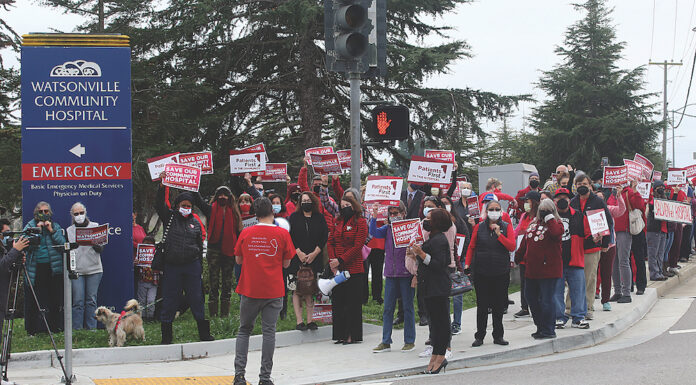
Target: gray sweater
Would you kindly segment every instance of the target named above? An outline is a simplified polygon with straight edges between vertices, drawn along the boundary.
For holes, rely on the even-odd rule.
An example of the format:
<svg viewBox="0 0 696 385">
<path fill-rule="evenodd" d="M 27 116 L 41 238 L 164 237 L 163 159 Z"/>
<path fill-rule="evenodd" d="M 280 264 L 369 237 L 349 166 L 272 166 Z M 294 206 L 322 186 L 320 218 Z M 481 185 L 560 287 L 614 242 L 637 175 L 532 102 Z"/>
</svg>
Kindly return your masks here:
<svg viewBox="0 0 696 385">
<path fill-rule="evenodd" d="M 80 246 L 75 250 L 77 254 L 76 259 L 76 272 L 82 275 L 89 275 L 103 272 L 100 253 L 96 251 L 94 247 L 90 246 Z M 68 242 L 75 242 L 76 238 L 76 225 L 73 224 L 67 228 Z M 86 227 L 89 228 L 98 226 L 98 223 L 90 221 Z"/>
</svg>

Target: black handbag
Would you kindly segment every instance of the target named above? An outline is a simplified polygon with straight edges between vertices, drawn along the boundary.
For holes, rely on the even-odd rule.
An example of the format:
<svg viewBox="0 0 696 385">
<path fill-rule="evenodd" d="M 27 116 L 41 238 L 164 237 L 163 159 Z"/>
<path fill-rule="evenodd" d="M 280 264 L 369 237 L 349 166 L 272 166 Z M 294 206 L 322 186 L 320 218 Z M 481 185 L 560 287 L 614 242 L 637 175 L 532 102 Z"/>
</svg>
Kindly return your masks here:
<svg viewBox="0 0 696 385">
<path fill-rule="evenodd" d="M 451 283 L 451 287 L 450 296 L 457 296 L 472 290 L 473 286 L 471 280 L 469 276 L 459 271 L 456 271 L 450 274 Z"/>
<path fill-rule="evenodd" d="M 164 271 L 164 260 L 165 246 L 167 235 L 173 219 L 175 213 L 172 213 L 169 220 L 167 225 L 164 230 L 162 240 L 156 244 L 155 253 L 151 265 L 151 270 L 155 270 Z"/>
</svg>

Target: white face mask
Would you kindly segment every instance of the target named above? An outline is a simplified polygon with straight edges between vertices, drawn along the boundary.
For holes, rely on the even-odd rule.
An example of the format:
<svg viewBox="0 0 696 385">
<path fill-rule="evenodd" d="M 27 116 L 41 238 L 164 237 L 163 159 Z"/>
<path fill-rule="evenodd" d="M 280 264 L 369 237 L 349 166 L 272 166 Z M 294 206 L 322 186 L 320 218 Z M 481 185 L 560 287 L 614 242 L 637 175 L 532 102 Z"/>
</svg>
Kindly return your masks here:
<svg viewBox="0 0 696 385">
<path fill-rule="evenodd" d="M 529 203 L 524 203 L 524 211 L 528 213 L 531 211 L 531 204 Z"/>
<path fill-rule="evenodd" d="M 431 188 L 431 195 L 436 196 L 438 196 L 440 191 L 440 189 L 438 188 Z"/>
<path fill-rule="evenodd" d="M 467 197 L 471 196 L 472 190 L 467 188 L 465 188 L 461 190 L 461 195 L 465 197 Z"/>
<path fill-rule="evenodd" d="M 192 210 L 193 209 L 189 208 L 180 207 L 179 210 L 182 216 L 186 217 L 191 214 Z"/>
<path fill-rule="evenodd" d="M 434 209 L 430 207 L 424 207 L 423 212 L 424 217 L 427 216 L 428 213 L 432 210 Z"/>
<path fill-rule="evenodd" d="M 79 224 L 83 224 L 85 222 L 86 216 L 87 215 L 81 214 L 83 215 L 78 215 L 74 217 L 76 223 Z"/>
<path fill-rule="evenodd" d="M 276 214 L 280 213 L 282 206 L 279 204 L 274 204 L 273 206 L 272 204 L 273 212 Z"/>
<path fill-rule="evenodd" d="M 487 215 L 492 221 L 496 221 L 501 218 L 502 212 L 502 211 L 487 211 Z"/>
</svg>

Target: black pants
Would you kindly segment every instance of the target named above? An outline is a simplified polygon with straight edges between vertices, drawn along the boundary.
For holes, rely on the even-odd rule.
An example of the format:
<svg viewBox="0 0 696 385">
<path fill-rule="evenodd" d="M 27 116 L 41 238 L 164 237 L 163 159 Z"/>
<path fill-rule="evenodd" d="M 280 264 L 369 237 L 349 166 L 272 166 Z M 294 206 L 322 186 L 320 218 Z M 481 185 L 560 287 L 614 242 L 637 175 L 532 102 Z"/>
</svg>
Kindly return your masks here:
<svg viewBox="0 0 696 385">
<path fill-rule="evenodd" d="M 449 311 L 449 297 L 443 296 L 425 298 L 425 302 L 430 319 L 430 332 L 431 344 L 433 348 L 433 355 L 444 355 L 450 344 L 451 333 L 451 329 Z"/>
<path fill-rule="evenodd" d="M 680 253 L 680 258 L 688 259 L 691 253 L 691 237 L 692 225 L 685 225 L 683 229 L 682 235 L 682 239 Z"/>
<path fill-rule="evenodd" d="M 488 317 L 488 308 L 492 309 L 493 338 L 503 338 L 504 331 L 502 321 L 504 309 L 507 305 L 508 291 L 510 279 L 510 272 L 496 276 L 483 276 L 479 274 L 475 274 L 474 285 L 476 294 L 477 310 L 477 331 L 474 338 L 481 340 L 485 337 Z"/>
<path fill-rule="evenodd" d="M 631 253 L 632 251 L 636 266 L 635 281 L 637 290 L 641 290 L 644 291 L 647 285 L 646 266 L 645 264 L 647 252 L 647 244 L 645 231 L 632 236 Z"/>
<path fill-rule="evenodd" d="M 528 308 L 528 303 L 526 299 L 525 291 L 526 285 L 525 273 L 526 269 L 526 265 L 524 264 L 519 264 L 520 285 L 521 307 L 521 309 L 526 310 L 528 311 L 529 307 Z"/>
<path fill-rule="evenodd" d="M 202 278 L 201 280 L 202 269 L 201 262 L 198 260 L 184 264 L 178 265 L 170 264 L 165 262 L 164 270 L 161 281 L 163 300 L 163 304 L 161 314 L 161 321 L 170 323 L 173 322 L 175 314 L 177 310 L 181 311 L 182 299 L 182 292 L 186 293 L 184 297 L 186 302 L 190 307 L 194 317 L 197 321 L 205 319 L 204 308 L 203 304 L 204 300 L 202 289 Z"/>
<path fill-rule="evenodd" d="M 382 278 L 385 254 L 384 250 L 380 249 L 372 249 L 368 257 L 364 263 L 364 270 L 365 272 L 363 282 L 363 303 L 367 303 L 369 298 L 368 275 L 368 269 L 372 269 L 371 279 L 372 297 L 375 300 L 382 299 L 383 277 Z"/>
<path fill-rule="evenodd" d="M 51 332 L 63 331 L 63 275 L 53 275 L 49 262 L 36 264 L 36 274 L 34 282 L 34 289 L 40 306 L 46 310 L 45 316 Z M 25 327 L 27 334 L 32 335 L 38 332 L 45 332 L 46 328 L 27 283 L 25 283 L 24 291 L 25 309 Z"/>
<path fill-rule="evenodd" d="M 335 287 L 332 292 L 332 320 L 333 324 L 332 337 L 333 340 L 346 340 L 350 339 L 355 342 L 363 340 L 362 329 L 362 281 L 364 278 L 365 273 L 357 273 L 352 275 L 347 281 Z"/>
</svg>

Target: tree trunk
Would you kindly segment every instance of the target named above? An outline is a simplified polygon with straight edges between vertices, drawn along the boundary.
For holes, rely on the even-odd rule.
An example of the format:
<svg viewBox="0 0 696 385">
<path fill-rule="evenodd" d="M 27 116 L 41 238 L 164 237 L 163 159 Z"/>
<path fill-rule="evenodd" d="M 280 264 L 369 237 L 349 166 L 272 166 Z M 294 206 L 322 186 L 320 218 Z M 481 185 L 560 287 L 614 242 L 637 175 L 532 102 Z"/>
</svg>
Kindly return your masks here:
<svg viewBox="0 0 696 385">
<path fill-rule="evenodd" d="M 306 34 L 300 44 L 299 57 L 300 76 L 297 94 L 303 131 L 303 142 L 306 148 L 316 147 L 322 145 L 322 125 L 325 120 L 320 109 L 321 103 L 320 81 L 317 75 L 317 69 L 314 62 L 313 42 Z"/>
</svg>

